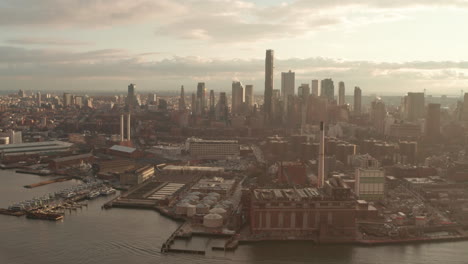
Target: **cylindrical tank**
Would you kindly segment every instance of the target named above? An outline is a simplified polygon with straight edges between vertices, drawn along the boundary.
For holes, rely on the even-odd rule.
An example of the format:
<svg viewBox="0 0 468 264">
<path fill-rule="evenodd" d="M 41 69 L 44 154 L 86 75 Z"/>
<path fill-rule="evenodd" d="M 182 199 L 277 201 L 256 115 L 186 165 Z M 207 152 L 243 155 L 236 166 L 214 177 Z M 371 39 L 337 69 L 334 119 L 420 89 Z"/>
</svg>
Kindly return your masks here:
<svg viewBox="0 0 468 264">
<path fill-rule="evenodd" d="M 213 196 L 218 198 L 218 199 L 222 196 L 218 193 L 214 192 L 210 192 L 207 196 Z"/>
<path fill-rule="evenodd" d="M 190 217 L 194 216 L 196 213 L 196 206 L 194 205 L 188 205 L 186 208 L 187 216 Z"/>
<path fill-rule="evenodd" d="M 226 216 L 227 211 L 225 209 L 221 208 L 214 208 L 209 211 L 211 215 L 212 214 L 216 214 L 221 215 L 224 219 Z"/>
<path fill-rule="evenodd" d="M 213 201 L 215 204 L 218 200 L 218 198 L 214 196 L 207 196 L 203 198 L 203 201 Z"/>
<path fill-rule="evenodd" d="M 189 205 L 187 202 L 183 202 L 176 205 L 176 214 L 181 215 L 186 215 L 187 213 L 187 208 Z"/>
<path fill-rule="evenodd" d="M 203 200 L 203 203 L 207 205 L 209 207 L 213 206 L 216 202 L 212 200 Z"/>
<path fill-rule="evenodd" d="M 196 205 L 196 214 L 208 214 L 209 212 L 210 206 L 203 203 L 200 203 Z"/>
<path fill-rule="evenodd" d="M 210 228 L 214 228 L 221 227 L 223 223 L 223 217 L 220 215 L 211 213 L 206 215 L 203 218 L 203 225 L 206 227 Z"/>
</svg>

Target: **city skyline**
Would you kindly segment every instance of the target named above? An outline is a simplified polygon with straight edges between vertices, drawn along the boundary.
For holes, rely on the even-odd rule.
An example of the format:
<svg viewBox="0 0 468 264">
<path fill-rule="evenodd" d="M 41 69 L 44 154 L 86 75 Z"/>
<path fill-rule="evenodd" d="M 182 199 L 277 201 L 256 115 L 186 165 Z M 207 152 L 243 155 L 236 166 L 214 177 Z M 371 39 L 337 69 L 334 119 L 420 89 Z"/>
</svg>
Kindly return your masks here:
<svg viewBox="0 0 468 264">
<path fill-rule="evenodd" d="M 467 86 L 466 73 L 468 58 L 463 51 L 466 36 L 449 29 L 466 21 L 467 5 L 465 1 L 421 1 L 414 3 L 383 1 L 348 1 L 344 3 L 317 1 L 176 1 L 101 1 L 94 4 L 72 1 L 67 4 L 45 1 L 33 8 L 34 2 L 26 1 L 6 1 L 2 3 L 0 49 L 2 90 L 95 90 L 114 91 L 131 82 L 137 83 L 141 90 L 175 91 L 183 84 L 190 92 L 196 83 L 203 82 L 216 91 L 229 91 L 232 80 L 263 87 L 263 52 L 268 49 L 275 50 L 274 87 L 280 86 L 280 72 L 295 71 L 297 83 L 309 83 L 311 79 L 332 78 L 380 95 L 422 91 L 426 88 L 427 93 L 457 95 Z"/>
</svg>

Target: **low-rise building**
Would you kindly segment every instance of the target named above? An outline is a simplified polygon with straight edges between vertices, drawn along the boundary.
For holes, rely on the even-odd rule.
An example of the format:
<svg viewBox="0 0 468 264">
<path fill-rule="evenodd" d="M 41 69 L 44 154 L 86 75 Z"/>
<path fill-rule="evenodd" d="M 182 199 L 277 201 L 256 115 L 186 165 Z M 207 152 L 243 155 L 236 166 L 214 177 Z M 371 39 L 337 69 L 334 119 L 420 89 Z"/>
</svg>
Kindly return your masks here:
<svg viewBox="0 0 468 264">
<path fill-rule="evenodd" d="M 239 144 L 237 140 L 207 140 L 196 138 L 189 138 L 186 142 L 186 147 L 192 158 L 199 159 L 234 159 L 240 157 L 240 148 Z"/>
</svg>

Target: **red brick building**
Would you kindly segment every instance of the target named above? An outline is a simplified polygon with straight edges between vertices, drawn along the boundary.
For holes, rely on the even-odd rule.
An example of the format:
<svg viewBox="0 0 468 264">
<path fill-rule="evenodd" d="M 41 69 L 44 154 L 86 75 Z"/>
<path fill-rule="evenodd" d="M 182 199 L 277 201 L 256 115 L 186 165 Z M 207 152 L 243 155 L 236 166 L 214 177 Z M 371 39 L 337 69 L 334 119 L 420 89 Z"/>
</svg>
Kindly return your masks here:
<svg viewBox="0 0 468 264">
<path fill-rule="evenodd" d="M 336 199 L 333 195 L 329 195 L 324 189 L 308 188 L 300 189 L 256 189 L 251 192 L 250 217 L 251 234 L 255 237 L 274 240 L 279 239 L 295 239 L 299 240 L 304 239 L 320 242 L 334 241 L 341 242 L 347 242 L 355 240 L 356 234 L 356 226 L 357 208 L 356 201 L 350 198 L 346 199 Z M 331 185 L 326 188 L 333 188 Z"/>
</svg>

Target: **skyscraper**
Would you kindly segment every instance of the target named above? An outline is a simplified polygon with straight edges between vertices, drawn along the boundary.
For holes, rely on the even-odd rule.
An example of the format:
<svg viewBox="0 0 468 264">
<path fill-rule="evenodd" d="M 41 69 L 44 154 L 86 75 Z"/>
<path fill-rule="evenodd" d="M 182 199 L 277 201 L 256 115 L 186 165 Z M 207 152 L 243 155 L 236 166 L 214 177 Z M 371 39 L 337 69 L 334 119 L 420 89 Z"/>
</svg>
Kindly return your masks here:
<svg viewBox="0 0 468 264">
<path fill-rule="evenodd" d="M 211 114 L 214 110 L 215 106 L 215 99 L 214 90 L 210 90 L 209 105 L 209 110 Z"/>
<path fill-rule="evenodd" d="M 203 82 L 201 82 L 197 84 L 197 113 L 201 114 L 205 114 L 204 113 L 206 109 L 206 92 L 205 83 Z"/>
<path fill-rule="evenodd" d="M 371 107 L 370 116 L 374 127 L 378 133 L 383 134 L 384 134 L 385 130 L 385 118 L 387 113 L 386 111 L 386 107 L 383 101 L 379 100 L 378 100 L 371 102 Z"/>
<path fill-rule="evenodd" d="M 128 108 L 132 108 L 136 106 L 137 104 L 136 89 L 136 85 L 132 83 L 133 84 L 128 85 L 128 90 L 127 101 L 126 103 Z"/>
<path fill-rule="evenodd" d="M 463 104 L 461 117 L 463 121 L 468 121 L 468 93 L 465 93 L 464 95 L 464 99 Z"/>
<path fill-rule="evenodd" d="M 69 93 L 64 93 L 63 96 L 63 105 L 66 107 L 71 105 L 72 101 L 72 95 Z"/>
<path fill-rule="evenodd" d="M 184 110 L 186 109 L 185 98 L 184 86 L 182 84 L 181 88 L 179 102 L 179 110 Z"/>
<path fill-rule="evenodd" d="M 311 86 L 312 90 L 312 95 L 317 96 L 319 96 L 319 92 L 317 91 L 319 91 L 318 87 L 319 89 L 319 84 L 318 80 L 312 80 L 312 88 Z"/>
<path fill-rule="evenodd" d="M 309 84 L 300 84 L 302 85 L 298 87 L 298 96 L 303 99 L 306 100 L 307 100 L 310 94 L 310 88 Z"/>
<path fill-rule="evenodd" d="M 221 92 L 219 96 L 218 102 L 216 106 L 216 112 L 215 110 L 216 119 L 219 120 L 224 120 L 226 121 L 228 116 L 228 112 L 227 97 L 225 92 Z"/>
<path fill-rule="evenodd" d="M 294 95 L 295 91 L 295 73 L 290 70 L 288 71 L 290 72 L 282 72 L 281 75 L 281 94 L 283 98 L 288 98 L 289 95 Z"/>
<path fill-rule="evenodd" d="M 430 103 L 427 108 L 427 112 L 425 128 L 425 133 L 427 138 L 432 141 L 437 140 L 437 139 L 440 135 L 440 118 L 441 114 L 440 109 L 441 105 L 440 104 Z"/>
<path fill-rule="evenodd" d="M 356 115 L 360 115 L 361 113 L 361 102 L 362 92 L 360 88 L 356 86 L 354 89 L 354 114 Z"/>
<path fill-rule="evenodd" d="M 191 100 L 191 107 L 192 115 L 197 115 L 197 103 L 196 94 L 194 93 L 192 93 Z"/>
<path fill-rule="evenodd" d="M 424 117 L 425 113 L 425 97 L 424 93 L 420 92 L 417 93 L 409 92 L 406 99 L 406 116 L 409 121 L 416 121 L 416 120 Z"/>
<path fill-rule="evenodd" d="M 321 92 L 320 96 L 324 98 L 326 98 L 330 101 L 333 101 L 334 99 L 334 84 L 332 79 L 330 77 L 329 79 L 325 79 L 321 81 Z"/>
<path fill-rule="evenodd" d="M 272 50 L 267 50 L 266 52 L 265 67 L 265 81 L 264 102 L 264 108 L 265 118 L 269 120 L 271 116 L 272 99 L 273 91 L 273 80 L 274 58 L 274 51 Z"/>
<path fill-rule="evenodd" d="M 343 81 L 340 81 L 339 84 L 339 88 L 338 101 L 338 105 L 344 105 L 345 103 L 345 85 Z"/>
<path fill-rule="evenodd" d="M 38 106 L 41 106 L 42 100 L 41 102 L 42 97 L 41 99 L 41 93 L 39 92 L 37 92 L 36 97 L 36 101 Z"/>
<path fill-rule="evenodd" d="M 254 100 L 253 85 L 246 85 L 245 88 L 245 102 L 247 106 L 248 109 L 251 110 L 252 106 L 253 108 Z"/>
<path fill-rule="evenodd" d="M 244 88 L 241 82 L 235 81 L 233 81 L 232 84 L 232 113 L 238 113 L 241 111 L 242 105 L 244 101 Z"/>
</svg>

